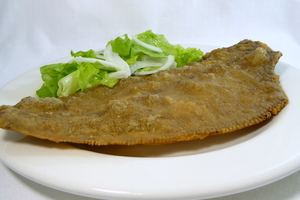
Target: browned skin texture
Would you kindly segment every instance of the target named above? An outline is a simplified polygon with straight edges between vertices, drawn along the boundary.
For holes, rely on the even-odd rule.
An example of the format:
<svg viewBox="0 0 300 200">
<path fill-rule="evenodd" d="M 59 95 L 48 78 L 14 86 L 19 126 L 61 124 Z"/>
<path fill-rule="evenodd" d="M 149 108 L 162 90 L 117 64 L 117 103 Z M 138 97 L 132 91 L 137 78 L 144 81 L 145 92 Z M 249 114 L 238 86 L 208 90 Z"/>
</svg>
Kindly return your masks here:
<svg viewBox="0 0 300 200">
<path fill-rule="evenodd" d="M 93 145 L 101 145 L 120 144 L 124 145 L 145 144 L 156 144 L 201 139 L 211 135 L 223 134 L 257 124 L 276 114 L 287 104 L 288 100 L 280 85 L 278 76 L 273 73 L 275 65 L 282 54 L 272 50 L 265 44 L 248 40 L 244 40 L 234 46 L 215 50 L 205 55 L 203 61 L 198 63 L 192 63 L 185 67 L 159 72 L 149 76 L 137 76 L 122 80 L 113 88 L 108 88 L 100 85 L 64 98 L 49 98 L 41 99 L 30 97 L 24 98 L 16 106 L 0 106 L 0 128 L 12 130 L 25 134 L 57 142 L 66 142 L 81 143 Z"/>
</svg>

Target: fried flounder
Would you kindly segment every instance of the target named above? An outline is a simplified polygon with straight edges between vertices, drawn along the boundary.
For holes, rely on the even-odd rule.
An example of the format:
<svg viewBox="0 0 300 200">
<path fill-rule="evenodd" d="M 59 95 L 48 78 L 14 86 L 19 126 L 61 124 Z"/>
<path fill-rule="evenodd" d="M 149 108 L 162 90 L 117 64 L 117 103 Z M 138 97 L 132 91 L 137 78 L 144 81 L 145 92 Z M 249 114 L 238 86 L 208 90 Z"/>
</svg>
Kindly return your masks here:
<svg viewBox="0 0 300 200">
<path fill-rule="evenodd" d="M 24 98 L 14 106 L 0 106 L 0 128 L 12 130 L 25 134 L 57 142 L 64 142 L 81 143 L 93 145 L 101 145 L 120 144 L 124 145 L 145 144 L 156 144 L 201 139 L 211 135 L 223 134 L 257 124 L 276 114 L 287 104 L 288 100 L 279 82 L 279 77 L 274 74 L 274 67 L 282 54 L 271 49 L 263 43 L 244 40 L 232 47 L 217 49 L 205 55 L 203 61 L 198 63 L 192 63 L 187 66 L 166 71 L 162 71 L 148 76 L 136 76 L 121 80 L 114 88 L 99 85 L 78 93 L 62 98 L 49 98 L 41 99 L 30 97 Z"/>
</svg>

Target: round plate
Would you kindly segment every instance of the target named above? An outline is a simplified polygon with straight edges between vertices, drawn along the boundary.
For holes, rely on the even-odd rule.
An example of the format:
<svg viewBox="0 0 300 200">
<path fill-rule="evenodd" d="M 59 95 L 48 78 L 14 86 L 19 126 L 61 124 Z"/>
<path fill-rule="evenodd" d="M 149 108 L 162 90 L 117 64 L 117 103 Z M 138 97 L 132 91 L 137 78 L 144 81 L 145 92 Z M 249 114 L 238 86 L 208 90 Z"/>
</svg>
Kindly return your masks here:
<svg viewBox="0 0 300 200">
<path fill-rule="evenodd" d="M 300 151 L 299 138 L 300 128 L 298 120 L 300 96 L 298 89 L 300 82 L 300 70 L 280 61 L 275 69 L 280 78 L 282 85 L 290 101 L 288 105 L 276 116 L 269 120 L 260 124 L 231 133 L 215 136 L 200 140 L 163 145 L 111 146 L 93 147 L 86 145 L 74 145 L 66 143 L 56 143 L 27 136 L 11 131 L 0 129 L 0 157 L 5 164 L 18 173 L 29 179 L 49 187 L 71 193 L 84 196 L 105 199 L 196 199 L 217 197 L 249 190 L 275 181 L 296 172 L 300 167 Z M 12 81 L 0 90 L 0 105 L 4 104 L 13 105 L 20 101 L 23 97 L 35 95 L 35 91 L 41 86 L 42 82 L 40 78 L 39 69 L 35 68 Z M 210 51 L 213 47 L 199 46 L 205 51 Z M 68 58 L 65 58 L 55 62 L 63 61 Z"/>
</svg>

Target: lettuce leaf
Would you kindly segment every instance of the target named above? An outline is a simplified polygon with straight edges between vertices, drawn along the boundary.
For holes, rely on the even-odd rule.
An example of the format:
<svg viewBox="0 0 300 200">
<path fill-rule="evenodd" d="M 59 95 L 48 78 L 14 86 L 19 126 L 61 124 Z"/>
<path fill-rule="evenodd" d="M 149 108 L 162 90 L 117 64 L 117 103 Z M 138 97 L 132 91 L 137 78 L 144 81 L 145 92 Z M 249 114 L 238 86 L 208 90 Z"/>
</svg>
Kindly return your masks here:
<svg viewBox="0 0 300 200">
<path fill-rule="evenodd" d="M 44 83 L 39 90 L 36 91 L 37 96 L 41 98 L 50 97 L 60 97 L 67 96 L 76 92 L 82 90 L 89 88 L 95 85 L 101 84 L 110 87 L 112 87 L 120 80 L 109 76 L 109 71 L 107 70 L 99 69 L 100 63 L 78 63 L 74 61 L 71 63 L 62 63 L 44 66 L 40 68 L 40 69 Z"/>
<path fill-rule="evenodd" d="M 177 51 L 176 50 L 176 45 L 174 45 L 170 44 L 168 40 L 166 39 L 164 35 L 160 34 L 155 34 L 150 30 L 149 30 L 145 32 L 137 35 L 138 39 L 139 39 L 144 42 L 148 44 L 150 44 L 160 48 L 165 54 L 166 55 L 172 55 L 176 56 Z"/>
<path fill-rule="evenodd" d="M 189 63 L 193 62 L 197 62 L 202 60 L 203 52 L 200 50 L 196 48 L 183 48 L 183 47 L 179 45 L 178 44 L 176 48 L 177 54 L 175 58 L 176 63 L 177 61 L 177 68 L 183 67 L 184 66 Z"/>
<path fill-rule="evenodd" d="M 96 66 L 90 63 L 81 63 L 83 64 L 79 65 L 78 69 L 76 72 L 76 73 L 80 88 L 80 90 L 83 90 L 91 87 L 95 85 L 101 84 L 109 87 L 113 87 L 119 80 L 120 79 L 113 78 L 108 75 L 109 74 L 107 70 L 97 69 Z"/>
<path fill-rule="evenodd" d="M 43 98 L 48 97 L 57 97 L 58 85 L 59 80 L 66 76 L 67 75 L 73 72 L 77 69 L 77 65 L 79 65 L 75 62 L 71 62 L 73 63 L 60 63 L 56 64 L 46 65 L 40 68 L 41 77 L 44 82 L 42 86 L 36 93 L 39 97 Z"/>
<path fill-rule="evenodd" d="M 58 87 L 57 96 L 60 97 L 67 96 L 76 92 L 79 91 L 80 88 L 78 78 L 75 70 L 74 72 L 73 72 L 62 78 L 58 81 Z"/>
<path fill-rule="evenodd" d="M 71 50 L 70 54 L 74 57 L 78 57 L 91 58 L 96 58 L 97 55 L 96 55 L 95 51 L 91 49 L 92 50 L 84 51 L 79 51 L 75 53 Z"/>
<path fill-rule="evenodd" d="M 115 39 L 108 42 L 107 47 L 110 44 L 112 47 L 113 52 L 117 53 L 125 60 L 129 58 L 130 57 L 130 53 L 132 44 L 132 40 L 129 38 L 127 34 L 125 34 L 121 37 L 118 37 Z"/>
</svg>

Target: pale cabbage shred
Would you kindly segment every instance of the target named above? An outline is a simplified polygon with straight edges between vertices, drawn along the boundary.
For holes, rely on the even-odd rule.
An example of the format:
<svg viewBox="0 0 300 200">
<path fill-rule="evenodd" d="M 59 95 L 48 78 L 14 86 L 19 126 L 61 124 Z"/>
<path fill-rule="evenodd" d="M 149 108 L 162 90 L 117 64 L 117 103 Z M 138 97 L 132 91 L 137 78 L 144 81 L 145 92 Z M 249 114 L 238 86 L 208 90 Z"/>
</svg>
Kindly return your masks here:
<svg viewBox="0 0 300 200">
<path fill-rule="evenodd" d="M 132 75 L 145 75 L 152 74 L 159 71 L 168 69 L 175 68 L 177 64 L 175 61 L 175 57 L 172 55 L 167 56 L 167 58 L 153 58 L 149 56 L 145 55 L 142 57 L 141 61 L 137 61 L 134 65 L 128 65 L 119 55 L 119 54 L 112 51 L 112 47 L 109 43 L 105 49 L 100 51 L 96 51 L 97 55 L 97 58 L 91 58 L 77 57 L 70 60 L 69 63 L 75 61 L 79 64 L 83 62 L 88 63 L 93 63 L 98 62 L 107 67 L 117 72 L 110 73 L 109 76 L 115 78 L 121 79 L 122 78 L 127 78 Z M 131 37 L 134 41 L 145 48 L 155 52 L 163 53 L 162 49 L 158 47 L 151 45 L 147 44 L 140 40 L 135 35 Z M 140 72 L 136 72 L 136 70 L 141 69 L 146 67 L 156 67 L 156 69 L 149 71 Z"/>
</svg>

